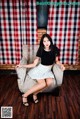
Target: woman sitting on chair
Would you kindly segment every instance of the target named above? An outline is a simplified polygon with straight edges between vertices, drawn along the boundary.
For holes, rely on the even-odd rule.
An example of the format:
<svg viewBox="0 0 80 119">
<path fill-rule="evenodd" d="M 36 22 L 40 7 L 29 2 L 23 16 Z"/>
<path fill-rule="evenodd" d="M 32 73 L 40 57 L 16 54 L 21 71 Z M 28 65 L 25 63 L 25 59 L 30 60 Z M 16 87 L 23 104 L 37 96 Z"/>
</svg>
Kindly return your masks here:
<svg viewBox="0 0 80 119">
<path fill-rule="evenodd" d="M 38 102 L 37 95 L 37 94 L 47 86 L 50 86 L 54 80 L 54 75 L 51 70 L 52 67 L 54 63 L 55 62 L 60 65 L 60 66 L 62 69 L 63 70 L 66 68 L 63 66 L 64 65 L 60 63 L 58 59 L 59 54 L 59 50 L 55 45 L 54 46 L 51 38 L 48 34 L 44 34 L 41 39 L 40 41 L 40 45 L 36 55 L 36 57 L 33 63 L 32 64 L 22 65 L 17 65 L 17 67 L 22 67 L 31 68 L 33 69 L 29 70 L 28 74 L 31 78 L 32 80 L 35 79 L 36 79 L 38 83 L 35 85 L 25 93 L 22 96 L 23 104 L 26 106 L 30 105 L 29 104 L 27 98 L 30 94 L 33 94 L 33 99 L 36 104 Z M 37 65 L 40 59 L 41 61 L 42 62 L 38 65 Z M 46 83 L 45 81 L 46 79 Z"/>
</svg>

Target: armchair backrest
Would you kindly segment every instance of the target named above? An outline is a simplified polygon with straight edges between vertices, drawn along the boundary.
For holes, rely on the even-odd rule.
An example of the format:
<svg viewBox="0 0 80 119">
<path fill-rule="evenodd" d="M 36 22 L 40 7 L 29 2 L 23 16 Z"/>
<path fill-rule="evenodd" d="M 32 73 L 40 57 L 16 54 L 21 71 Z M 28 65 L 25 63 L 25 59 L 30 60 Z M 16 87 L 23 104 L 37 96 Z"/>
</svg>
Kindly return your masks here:
<svg viewBox="0 0 80 119">
<path fill-rule="evenodd" d="M 33 61 L 36 56 L 36 53 L 38 49 L 39 45 L 23 45 L 23 49 L 22 56 L 28 60 L 30 64 L 32 61 Z"/>
</svg>

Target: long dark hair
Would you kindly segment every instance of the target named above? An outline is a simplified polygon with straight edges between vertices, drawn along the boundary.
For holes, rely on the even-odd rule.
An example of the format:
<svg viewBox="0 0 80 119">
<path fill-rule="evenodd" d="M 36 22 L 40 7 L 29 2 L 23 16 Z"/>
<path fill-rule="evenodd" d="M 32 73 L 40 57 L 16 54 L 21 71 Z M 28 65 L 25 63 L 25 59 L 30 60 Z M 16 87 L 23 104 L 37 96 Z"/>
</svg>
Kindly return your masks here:
<svg viewBox="0 0 80 119">
<path fill-rule="evenodd" d="M 43 34 L 43 36 L 41 38 L 39 46 L 38 52 L 41 52 L 41 54 L 44 48 L 44 46 L 43 41 L 46 36 L 50 42 L 50 48 L 52 52 L 53 50 L 53 46 L 52 37 L 51 39 L 50 35 L 46 34 Z"/>
</svg>

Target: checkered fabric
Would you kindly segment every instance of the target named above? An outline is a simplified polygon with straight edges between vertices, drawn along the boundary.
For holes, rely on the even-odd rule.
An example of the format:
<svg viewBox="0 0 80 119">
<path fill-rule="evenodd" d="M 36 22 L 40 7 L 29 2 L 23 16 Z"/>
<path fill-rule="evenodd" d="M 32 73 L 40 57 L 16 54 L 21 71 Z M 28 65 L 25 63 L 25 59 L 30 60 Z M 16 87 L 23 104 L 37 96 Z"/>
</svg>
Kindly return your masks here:
<svg viewBox="0 0 80 119">
<path fill-rule="evenodd" d="M 49 2 L 55 2 L 55 5 L 50 5 L 49 11 L 48 24 L 47 29 L 47 33 L 52 37 L 53 41 L 53 43 L 57 45 L 60 49 L 60 60 L 62 63 L 69 64 L 76 64 L 78 56 L 78 35 L 80 32 L 80 4 L 77 4 L 77 2 L 80 2 L 75 0 L 76 4 L 74 5 L 70 5 L 68 0 L 67 4 L 60 5 L 58 4 L 57 6 L 57 3 L 64 1 L 62 0 L 63 1 L 59 0 L 61 1 L 56 0 L 52 0 Z M 73 0 L 72 2 L 74 2 Z M 71 3 L 71 0 L 70 1 Z"/>
<path fill-rule="evenodd" d="M 30 1 L 24 0 L 0 0 L 0 64 L 17 64 L 19 63 L 22 56 L 22 45 L 25 44 L 36 44 L 37 42 L 37 31 L 36 33 L 37 28 L 36 11 L 36 0 L 28 0 Z"/>
</svg>

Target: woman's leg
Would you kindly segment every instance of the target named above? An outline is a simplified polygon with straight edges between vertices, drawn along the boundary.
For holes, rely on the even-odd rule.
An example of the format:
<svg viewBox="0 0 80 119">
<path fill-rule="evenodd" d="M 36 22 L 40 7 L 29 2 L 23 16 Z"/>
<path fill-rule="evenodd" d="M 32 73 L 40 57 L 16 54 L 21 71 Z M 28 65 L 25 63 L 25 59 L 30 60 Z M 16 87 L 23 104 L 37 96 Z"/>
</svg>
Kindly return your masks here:
<svg viewBox="0 0 80 119">
<path fill-rule="evenodd" d="M 33 99 L 36 104 L 38 102 L 37 95 L 37 94 L 41 92 L 52 84 L 54 79 L 50 78 L 46 78 L 48 79 L 45 79 L 46 86 L 40 90 L 37 91 L 33 93 Z"/>
<path fill-rule="evenodd" d="M 45 85 L 46 86 L 41 89 L 33 93 L 33 99 L 36 104 L 38 102 L 37 95 L 37 94 L 41 92 L 45 89 L 47 85 Z M 45 83 L 46 84 L 46 79 L 44 79 Z"/>
<path fill-rule="evenodd" d="M 43 89 L 46 85 L 45 80 L 43 79 L 39 80 L 37 80 L 38 82 L 39 83 L 35 85 L 24 94 L 22 95 L 25 97 L 27 97 L 31 94 L 39 90 Z"/>
<path fill-rule="evenodd" d="M 35 92 L 34 91 L 34 95 L 36 95 L 41 92 L 48 87 L 54 82 L 52 81 L 56 79 L 50 78 L 46 78 L 48 79 L 45 79 L 46 86 L 40 90 L 39 90 Z"/>
<path fill-rule="evenodd" d="M 52 81 L 56 79 L 51 78 L 47 78 L 46 81 L 47 88 L 48 87 L 54 82 Z"/>
<path fill-rule="evenodd" d="M 34 86 L 23 95 L 23 101 L 23 102 L 27 102 L 27 98 L 26 100 L 24 97 L 28 97 L 29 95 L 33 93 L 33 99 L 36 104 L 38 102 L 37 98 L 37 94 L 42 91 L 46 88 L 52 84 L 54 79 L 50 78 L 47 78 L 46 81 L 46 83 L 44 79 L 40 80 L 38 80 L 38 84 L 37 84 Z M 25 104 L 25 106 L 26 106 L 26 105 Z"/>
<path fill-rule="evenodd" d="M 43 79 L 45 80 L 45 87 L 41 88 L 43 89 L 38 90 L 35 92 L 33 93 L 36 95 L 40 92 L 41 92 L 47 87 L 46 80 L 47 79 Z"/>
</svg>

